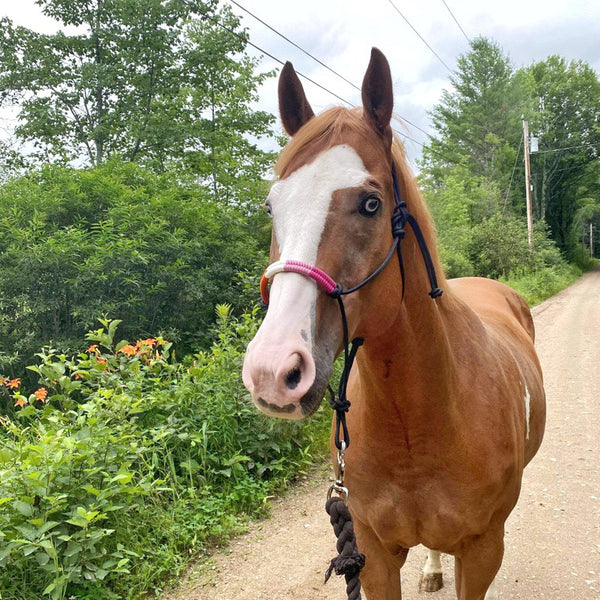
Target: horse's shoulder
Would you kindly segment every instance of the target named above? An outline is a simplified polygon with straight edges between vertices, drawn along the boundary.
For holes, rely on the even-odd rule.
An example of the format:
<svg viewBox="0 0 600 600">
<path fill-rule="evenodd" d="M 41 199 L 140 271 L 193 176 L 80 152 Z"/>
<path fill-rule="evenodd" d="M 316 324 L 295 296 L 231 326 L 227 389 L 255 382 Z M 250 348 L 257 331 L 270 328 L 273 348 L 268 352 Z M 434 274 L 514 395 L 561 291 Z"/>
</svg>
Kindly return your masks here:
<svg viewBox="0 0 600 600">
<path fill-rule="evenodd" d="M 448 280 L 448 284 L 452 292 L 465 303 L 485 322 L 489 324 L 500 320 L 516 321 L 527 333 L 534 340 L 534 324 L 528 304 L 520 294 L 507 285 L 495 280 L 478 277 L 465 277 Z"/>
</svg>

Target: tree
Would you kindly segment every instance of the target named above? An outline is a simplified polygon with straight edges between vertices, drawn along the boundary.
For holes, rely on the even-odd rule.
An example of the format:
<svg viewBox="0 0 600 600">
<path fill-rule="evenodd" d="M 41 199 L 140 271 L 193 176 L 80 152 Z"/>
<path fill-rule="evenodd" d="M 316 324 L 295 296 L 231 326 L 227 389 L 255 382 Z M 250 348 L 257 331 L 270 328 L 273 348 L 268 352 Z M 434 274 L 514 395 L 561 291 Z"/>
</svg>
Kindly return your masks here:
<svg viewBox="0 0 600 600">
<path fill-rule="evenodd" d="M 0 352 L 6 363 L 17 353 L 12 372 L 47 343 L 64 350 L 73 347 L 102 315 L 124 320 L 120 330 L 125 337 L 154 336 L 161 333 L 178 347 L 179 352 L 195 351 L 210 342 L 215 304 L 229 303 L 237 313 L 248 308 L 256 297 L 256 280 L 248 292 L 240 273 L 258 273 L 265 263 L 266 231 L 259 239 L 268 219 L 262 212 L 251 214 L 207 198 L 203 187 L 170 174 L 159 175 L 134 164 L 114 159 L 99 167 L 83 171 L 51 165 L 0 186 Z"/>
<path fill-rule="evenodd" d="M 216 0 L 36 0 L 44 12 L 70 31 L 47 35 L 16 26 L 7 18 L 0 19 L 0 104 L 14 103 L 19 105 L 17 137 L 35 144 L 38 158 L 99 165 L 114 155 L 149 165 L 158 170 L 165 170 L 172 160 L 186 157 L 186 164 L 206 176 L 205 162 L 218 162 L 225 147 L 238 154 L 237 171 L 252 171 L 255 179 L 264 167 L 264 154 L 245 140 L 247 136 L 261 137 L 269 133 L 272 117 L 260 111 L 253 112 L 245 107 L 255 96 L 257 87 L 268 74 L 254 75 L 255 62 L 244 55 L 247 36 L 229 7 L 219 8 Z M 215 182 L 223 178 L 223 172 L 209 171 Z M 220 134 L 211 138 L 207 133 L 218 129 Z"/>
<path fill-rule="evenodd" d="M 586 62 L 578 61 L 568 62 L 559 56 L 552 56 L 521 71 L 523 80 L 528 81 L 531 118 L 530 128 L 539 138 L 539 153 L 532 155 L 532 176 L 537 216 L 547 220 L 560 246 L 564 249 L 570 249 L 571 228 L 575 223 L 582 198 L 600 196 L 600 82 L 597 75 Z"/>
<path fill-rule="evenodd" d="M 470 246 L 474 229 L 485 220 L 500 210 L 501 206 L 500 195 L 495 184 L 482 178 L 471 175 L 465 166 L 459 165 L 445 168 L 441 185 L 423 172 L 422 177 L 423 190 L 435 222 L 438 226 L 438 237 L 440 256 L 446 273 L 448 277 L 468 276 L 476 273 L 471 256 Z"/>
<path fill-rule="evenodd" d="M 480 37 L 472 41 L 470 53 L 459 57 L 457 69 L 450 77 L 452 90 L 444 90 L 441 101 L 432 111 L 433 126 L 437 135 L 424 150 L 425 166 L 431 174 L 439 176 L 447 166 L 462 164 L 467 168 L 470 174 L 493 181 L 503 190 L 508 186 L 510 169 L 515 159 L 520 130 L 519 91 L 512 77 L 512 65 L 499 46 L 485 38 Z"/>
</svg>

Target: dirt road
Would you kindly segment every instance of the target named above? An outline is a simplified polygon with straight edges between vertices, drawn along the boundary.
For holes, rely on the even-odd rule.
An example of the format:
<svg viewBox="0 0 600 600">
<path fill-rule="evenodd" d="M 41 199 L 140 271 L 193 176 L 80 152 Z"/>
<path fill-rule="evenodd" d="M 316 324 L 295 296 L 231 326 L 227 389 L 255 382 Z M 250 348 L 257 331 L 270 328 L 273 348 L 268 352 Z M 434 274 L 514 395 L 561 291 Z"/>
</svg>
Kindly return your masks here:
<svg viewBox="0 0 600 600">
<path fill-rule="evenodd" d="M 538 352 L 543 366 L 548 403 L 548 416 L 545 440 L 539 453 L 526 470 L 520 501 L 507 523 L 505 559 L 497 582 L 501 600 L 600 600 L 600 269 L 585 275 L 573 286 L 534 309 Z M 252 527 L 251 531 L 232 543 L 227 551 L 216 554 L 208 563 L 191 571 L 187 580 L 164 600 L 340 600 L 345 599 L 343 582 L 338 577 L 323 586 L 323 575 L 330 560 L 335 554 L 335 540 L 323 507 L 328 484 L 324 476 L 306 484 L 275 505 L 272 518 Z M 417 591 L 418 576 L 425 559 L 425 548 L 412 549 L 402 575 L 404 600 L 424 599 Z M 439 592 L 426 595 L 427 600 L 454 600 L 453 558 L 444 556 L 445 588 Z"/>
</svg>

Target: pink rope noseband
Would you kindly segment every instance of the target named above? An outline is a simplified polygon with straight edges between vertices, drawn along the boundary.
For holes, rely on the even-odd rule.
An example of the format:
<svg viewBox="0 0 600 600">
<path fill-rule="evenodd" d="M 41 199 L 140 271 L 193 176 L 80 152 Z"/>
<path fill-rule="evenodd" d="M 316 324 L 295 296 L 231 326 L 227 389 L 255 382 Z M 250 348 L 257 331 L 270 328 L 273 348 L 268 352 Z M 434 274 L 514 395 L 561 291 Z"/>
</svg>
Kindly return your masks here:
<svg viewBox="0 0 600 600">
<path fill-rule="evenodd" d="M 326 273 L 319 268 L 297 260 L 286 260 L 284 261 L 277 261 L 268 266 L 261 279 L 260 285 L 261 297 L 266 306 L 269 302 L 269 281 L 277 274 L 283 272 L 291 272 L 300 274 L 308 277 L 312 279 L 329 295 L 338 287 L 336 282 Z"/>
</svg>

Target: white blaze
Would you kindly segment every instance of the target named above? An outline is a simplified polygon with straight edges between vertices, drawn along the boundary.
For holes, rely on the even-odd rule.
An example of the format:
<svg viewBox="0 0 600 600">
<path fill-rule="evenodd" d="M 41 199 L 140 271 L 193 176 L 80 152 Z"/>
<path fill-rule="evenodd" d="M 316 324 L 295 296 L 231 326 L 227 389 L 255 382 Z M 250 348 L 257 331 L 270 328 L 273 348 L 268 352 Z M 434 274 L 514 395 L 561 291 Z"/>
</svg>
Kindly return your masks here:
<svg viewBox="0 0 600 600">
<path fill-rule="evenodd" d="M 274 184 L 269 195 L 269 199 L 272 208 L 274 232 L 281 254 L 281 260 L 294 259 L 315 265 L 318 249 L 328 215 L 333 193 L 337 190 L 360 186 L 369 176 L 361 158 L 351 146 L 339 145 L 322 152 L 310 163 L 299 168 L 287 178 Z"/>
<path fill-rule="evenodd" d="M 315 266 L 319 247 L 329 212 L 333 194 L 337 190 L 360 186 L 370 177 L 361 158 L 353 148 L 347 145 L 338 145 L 322 152 L 310 163 L 302 166 L 285 179 L 279 181 L 272 186 L 269 197 L 273 219 L 273 230 L 280 252 L 280 260 L 298 260 Z M 305 303 L 308 294 L 310 298 L 303 310 L 311 312 L 316 301 L 317 293 L 316 284 L 311 280 L 302 276 L 290 277 L 289 273 L 275 276 L 272 283 L 270 304 L 274 306 L 279 300 L 283 304 L 277 312 L 283 311 L 289 318 L 294 316 L 289 310 L 296 304 L 293 299 L 302 296 Z"/>
<path fill-rule="evenodd" d="M 249 345 L 244 362 L 243 379 L 256 403 L 262 401 L 280 408 L 294 407 L 293 411 L 285 414 L 290 418 L 301 418 L 300 400 L 316 379 L 316 367 L 313 357 L 314 314 L 317 295 L 316 281 L 296 273 L 281 272 L 273 277 L 268 311 L 255 337 Z M 339 145 L 319 153 L 311 163 L 302 166 L 285 179 L 273 184 L 269 197 L 273 219 L 273 231 L 280 253 L 280 260 L 297 260 L 316 266 L 318 251 L 330 212 L 334 191 L 361 186 L 370 176 L 357 152 L 348 145 Z M 291 369 L 302 370 L 302 380 L 295 386 L 289 386 L 285 380 Z"/>
</svg>

